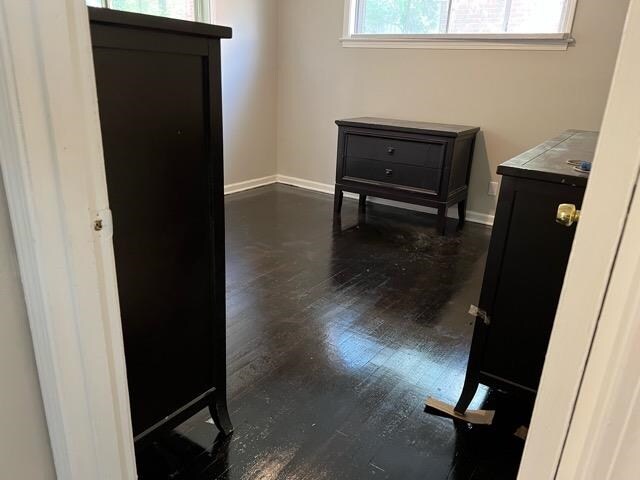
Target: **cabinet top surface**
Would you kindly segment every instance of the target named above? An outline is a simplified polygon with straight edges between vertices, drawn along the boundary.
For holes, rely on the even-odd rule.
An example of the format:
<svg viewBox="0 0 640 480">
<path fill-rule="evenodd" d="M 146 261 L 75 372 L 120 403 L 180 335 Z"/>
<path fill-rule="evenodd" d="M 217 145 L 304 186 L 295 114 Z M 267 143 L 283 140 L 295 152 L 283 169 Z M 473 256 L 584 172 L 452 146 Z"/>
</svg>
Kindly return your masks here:
<svg viewBox="0 0 640 480">
<path fill-rule="evenodd" d="M 149 15 L 135 13 L 102 8 L 88 7 L 90 23 L 149 30 L 162 31 L 170 33 L 176 33 L 202 37 L 217 38 L 231 38 L 233 32 L 229 27 Z"/>
<path fill-rule="evenodd" d="M 568 164 L 568 160 L 587 161 L 592 163 L 599 134 L 598 132 L 576 130 L 567 130 L 558 136 L 548 140 L 537 146 L 503 163 L 498 166 L 497 173 L 502 175 L 529 178 L 557 183 L 569 184 L 579 186 L 586 186 L 589 174 L 576 171 L 573 165 Z"/>
<path fill-rule="evenodd" d="M 411 133 L 420 133 L 433 134 L 441 136 L 455 137 L 463 135 L 475 133 L 479 131 L 479 127 L 424 122 L 370 117 L 360 117 L 340 120 L 335 121 L 338 126 L 348 126 L 387 130 L 401 131 Z"/>
</svg>

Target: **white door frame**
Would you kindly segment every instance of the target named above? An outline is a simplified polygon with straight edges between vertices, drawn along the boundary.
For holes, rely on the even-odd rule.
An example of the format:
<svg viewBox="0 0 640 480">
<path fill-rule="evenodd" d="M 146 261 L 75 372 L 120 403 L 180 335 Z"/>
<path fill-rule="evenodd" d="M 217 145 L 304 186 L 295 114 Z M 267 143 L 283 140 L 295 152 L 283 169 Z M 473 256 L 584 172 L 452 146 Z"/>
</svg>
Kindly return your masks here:
<svg viewBox="0 0 640 480">
<path fill-rule="evenodd" d="M 640 352 L 640 191 L 636 190 L 603 307 L 566 443 L 558 471 L 558 478 L 576 479 L 591 478 L 600 480 L 637 478 L 640 466 Z M 640 158 L 640 140 L 636 155 Z M 640 121 L 635 127 L 640 128 Z M 637 113 L 636 123 L 640 117 Z"/>
<path fill-rule="evenodd" d="M 617 431 L 611 429 L 613 425 L 628 426 L 633 390 L 639 386 L 640 345 L 638 305 L 640 294 L 638 274 L 640 267 L 638 227 L 640 216 L 638 199 L 631 205 L 637 185 L 640 168 L 640 66 L 640 0 L 631 0 L 592 172 L 583 205 L 583 214 L 579 223 L 559 305 L 519 476 L 522 480 L 613 478 L 603 473 L 616 462 L 613 447 L 618 444 Z"/>
<path fill-rule="evenodd" d="M 83 0 L 22 1 L 0 0 L 0 162 L 6 188 L 56 470 L 59 479 L 134 479 L 136 475 L 108 205 L 87 14 Z M 590 184 L 583 205 L 585 212 L 578 228 L 520 474 L 521 479 L 592 478 L 591 467 L 601 472 L 623 472 L 625 453 L 615 426 L 631 427 L 629 412 L 638 406 L 637 340 L 640 336 L 637 287 L 640 282 L 640 259 L 634 251 L 639 235 L 640 200 L 629 209 L 640 164 L 640 98 L 635 87 L 640 83 L 640 70 L 635 60 L 640 57 L 640 0 L 631 0 L 630 12 Z M 102 231 L 93 230 L 96 219 L 104 221 Z"/>
<path fill-rule="evenodd" d="M 0 0 L 0 158 L 26 301 L 46 417 L 58 479 L 97 480 L 135 479 L 136 475 L 114 261 L 110 231 L 110 222 L 87 10 L 84 0 Z M 100 218 L 104 228 L 98 232 L 92 226 Z"/>
</svg>

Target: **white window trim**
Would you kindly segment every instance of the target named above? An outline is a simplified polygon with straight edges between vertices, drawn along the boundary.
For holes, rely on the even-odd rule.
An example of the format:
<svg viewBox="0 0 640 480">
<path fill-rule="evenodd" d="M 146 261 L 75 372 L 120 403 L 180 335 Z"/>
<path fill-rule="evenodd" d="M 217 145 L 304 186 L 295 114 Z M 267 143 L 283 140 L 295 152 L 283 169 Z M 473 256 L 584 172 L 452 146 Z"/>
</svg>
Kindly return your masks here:
<svg viewBox="0 0 640 480">
<path fill-rule="evenodd" d="M 195 7 L 195 21 L 205 23 L 213 23 L 213 0 L 193 0 Z M 102 8 L 111 8 L 111 0 L 100 0 Z"/>
<path fill-rule="evenodd" d="M 578 0 L 569 0 L 563 20 L 563 31 L 559 33 L 547 34 L 431 34 L 418 35 L 362 34 L 355 33 L 358 0 L 345 0 L 343 35 L 340 41 L 343 47 L 368 48 L 439 49 L 512 50 L 566 50 L 574 41 L 571 35 Z"/>
</svg>

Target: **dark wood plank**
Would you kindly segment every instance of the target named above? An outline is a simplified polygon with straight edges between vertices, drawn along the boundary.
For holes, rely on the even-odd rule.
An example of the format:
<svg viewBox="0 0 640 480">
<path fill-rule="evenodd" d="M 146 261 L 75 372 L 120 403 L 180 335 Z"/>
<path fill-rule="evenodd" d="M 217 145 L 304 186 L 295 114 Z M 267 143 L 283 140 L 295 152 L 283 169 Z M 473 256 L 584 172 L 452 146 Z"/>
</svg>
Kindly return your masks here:
<svg viewBox="0 0 640 480">
<path fill-rule="evenodd" d="M 466 314 L 469 304 L 477 302 L 490 229 L 474 224 L 446 238 L 433 231 L 434 217 L 415 212 L 370 204 L 365 215 L 359 214 L 357 200 L 345 199 L 341 230 L 333 229 L 332 196 L 276 185 L 230 196 L 226 198 L 227 230 L 228 357 L 231 416 L 237 429 L 230 440 L 224 441 L 203 411 L 139 455 L 139 471 L 142 479 L 240 479 L 261 478 L 336 479 L 386 478 L 393 479 L 469 479 L 473 473 L 496 472 L 496 478 L 505 478 L 519 463 L 523 442 L 512 436 L 511 423 L 525 422 L 530 406 L 523 406 L 523 419 L 509 420 L 509 426 L 481 430 L 457 429 L 451 420 L 422 412 L 424 397 L 430 393 L 452 403 L 462 388 L 473 319 Z M 487 390 L 483 388 L 474 401 L 474 408 L 481 405 Z"/>
</svg>

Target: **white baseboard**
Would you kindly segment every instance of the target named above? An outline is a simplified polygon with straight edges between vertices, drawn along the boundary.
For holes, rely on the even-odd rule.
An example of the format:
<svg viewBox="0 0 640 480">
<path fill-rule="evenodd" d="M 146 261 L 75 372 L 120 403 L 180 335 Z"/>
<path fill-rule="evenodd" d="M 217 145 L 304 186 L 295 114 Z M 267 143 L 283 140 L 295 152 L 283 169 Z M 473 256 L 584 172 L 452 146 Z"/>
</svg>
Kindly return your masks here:
<svg viewBox="0 0 640 480">
<path fill-rule="evenodd" d="M 267 177 L 258 178 L 236 183 L 225 185 L 224 190 L 224 194 L 227 195 L 244 191 L 275 183 L 277 182 L 277 175 L 265 176 Z"/>
<path fill-rule="evenodd" d="M 481 224 L 489 226 L 493 226 L 495 216 L 478 212 L 472 211 L 467 210 L 466 215 L 466 220 L 470 222 L 475 223 Z M 457 214 L 456 217 L 457 219 Z"/>
<path fill-rule="evenodd" d="M 304 179 L 293 177 L 281 175 L 277 175 L 277 182 L 310 190 L 316 191 L 333 195 L 334 193 L 335 187 L 334 185 L 326 184 Z"/>
<path fill-rule="evenodd" d="M 332 195 L 334 194 L 335 186 L 305 179 L 277 174 L 276 175 L 225 186 L 225 194 L 233 193 L 274 183 L 280 183 Z M 374 203 L 414 210 L 432 214 L 436 214 L 436 209 L 374 197 L 369 197 L 369 201 Z M 494 216 L 487 214 L 471 211 L 467 211 L 467 220 L 471 222 L 485 225 L 492 226 L 494 221 Z M 456 208 L 449 209 L 448 218 L 458 219 Z M 358 198 L 357 194 L 346 192 L 343 194 L 348 198 Z"/>
<path fill-rule="evenodd" d="M 277 179 L 277 183 L 281 183 L 333 195 L 336 186 L 330 184 L 326 184 L 299 178 L 281 175 L 276 175 Z M 436 209 L 427 207 L 400 202 L 374 197 L 369 197 L 368 200 L 375 203 L 409 209 L 434 214 L 436 213 Z M 486 214 L 467 210 L 466 217 L 468 221 L 475 223 L 492 226 L 494 221 L 494 216 Z M 447 217 L 457 219 L 457 209 L 451 207 Z M 344 192 L 345 197 L 357 199 L 359 195 L 349 192 Z"/>
</svg>

